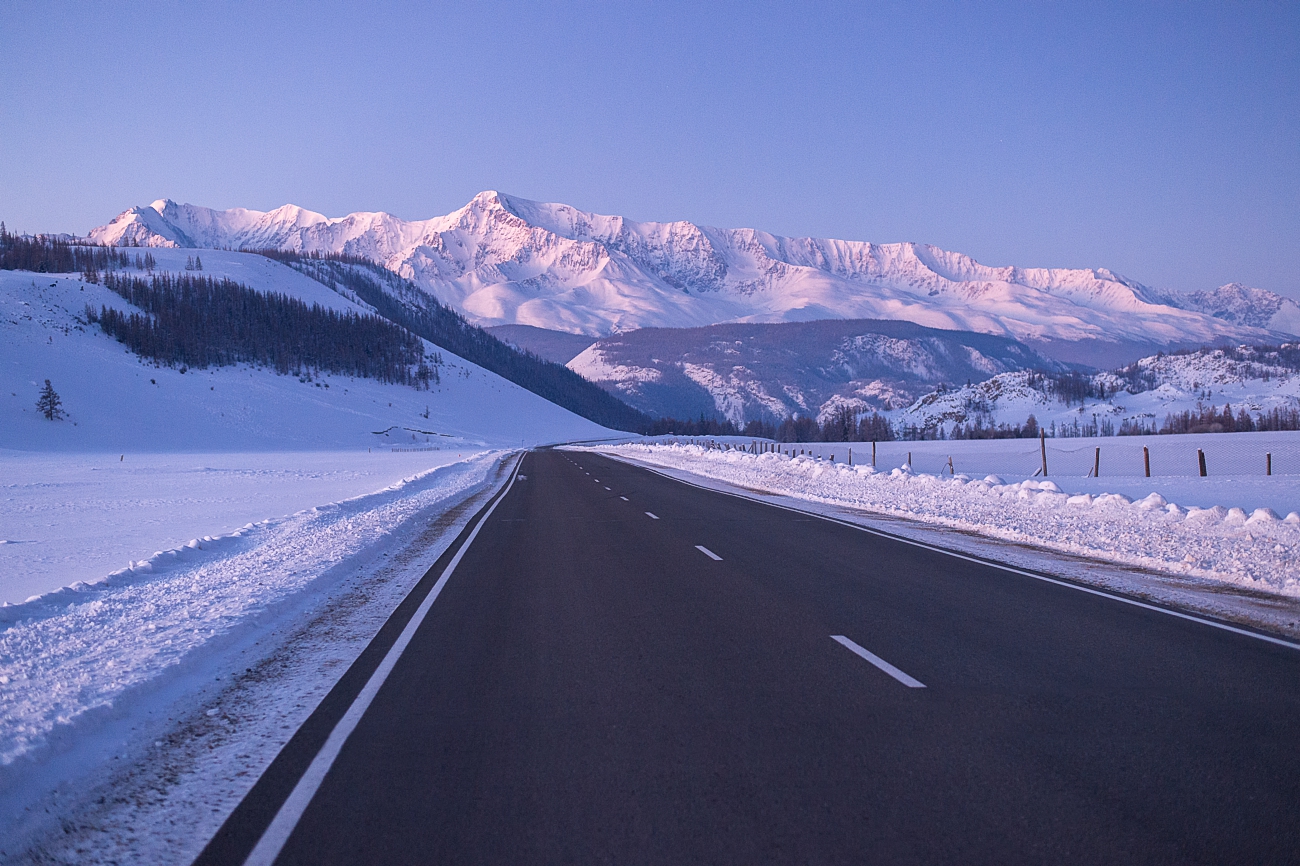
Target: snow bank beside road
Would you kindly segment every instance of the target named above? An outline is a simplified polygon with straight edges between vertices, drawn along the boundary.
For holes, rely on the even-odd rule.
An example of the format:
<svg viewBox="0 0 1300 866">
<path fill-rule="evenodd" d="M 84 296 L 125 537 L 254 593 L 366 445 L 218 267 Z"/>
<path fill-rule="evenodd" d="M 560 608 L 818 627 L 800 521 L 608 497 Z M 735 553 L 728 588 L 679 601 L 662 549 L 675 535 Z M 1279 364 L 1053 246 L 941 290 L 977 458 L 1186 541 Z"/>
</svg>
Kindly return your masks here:
<svg viewBox="0 0 1300 866">
<path fill-rule="evenodd" d="M 0 622 L 0 767 L 40 748 L 57 728 L 73 724 L 97 708 L 108 707 L 257 616 L 268 612 L 323 576 L 365 554 L 418 513 L 435 505 L 448 505 L 480 488 L 501 455 L 488 454 L 411 477 L 379 492 L 306 510 L 285 518 L 247 526 L 223 537 L 198 540 L 175 550 L 162 552 L 97 584 L 80 584 L 4 610 L 4 622 Z"/>
<path fill-rule="evenodd" d="M 587 449 L 631 458 L 640 462 L 682 470 L 740 486 L 911 519 L 1074 554 L 1176 574 L 1212 579 L 1300 598 L 1300 514 L 1293 512 L 1281 519 L 1269 509 L 1183 508 L 1155 494 L 1136 500 L 1117 494 L 1067 494 L 1050 481 L 1029 480 L 1011 484 L 996 476 L 977 479 L 916 474 L 907 467 L 882 472 L 809 458 L 704 449 L 694 445 L 654 445 L 630 444 Z"/>
<path fill-rule="evenodd" d="M 11 542 L 0 546 L 0 622 L 11 619 L 3 608 L 78 582 L 96 583 L 112 572 L 159 551 L 178 547 L 191 539 L 227 535 L 241 526 L 378 491 L 440 465 L 454 463 L 486 449 L 453 446 L 452 450 L 401 453 L 357 451 L 169 454 L 49 454 L 0 450 L 0 541 Z"/>
</svg>

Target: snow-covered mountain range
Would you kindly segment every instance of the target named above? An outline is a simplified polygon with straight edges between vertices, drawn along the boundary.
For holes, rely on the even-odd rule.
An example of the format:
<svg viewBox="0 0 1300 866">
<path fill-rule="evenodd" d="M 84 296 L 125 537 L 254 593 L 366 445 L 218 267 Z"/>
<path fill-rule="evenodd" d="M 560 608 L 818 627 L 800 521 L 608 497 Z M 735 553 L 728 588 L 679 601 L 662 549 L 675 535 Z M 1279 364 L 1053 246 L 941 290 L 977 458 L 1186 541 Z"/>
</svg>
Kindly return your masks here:
<svg viewBox="0 0 1300 866">
<path fill-rule="evenodd" d="M 94 241 L 120 245 L 243 249 L 274 248 L 361 256 L 389 267 L 481 325 L 519 324 L 598 337 L 645 327 L 695 327 L 727 322 L 771 322 L 869 318 L 905 320 L 928 327 L 1012 336 L 1054 357 L 1106 366 L 1138 357 L 1149 349 L 1231 342 L 1276 342 L 1283 335 L 1300 335 L 1300 305 L 1268 291 L 1231 284 L 1211 292 L 1184 294 L 1155 290 L 1105 269 L 988 268 L 967 256 L 919 243 L 878 244 L 841 240 L 781 237 L 757 230 L 702 227 L 688 222 L 644 222 L 583 212 L 566 205 L 540 203 L 488 191 L 449 215 L 408 222 L 385 213 L 357 213 L 334 219 L 289 204 L 272 211 L 216 210 L 164 200 L 128 210 L 89 234 Z"/>
</svg>

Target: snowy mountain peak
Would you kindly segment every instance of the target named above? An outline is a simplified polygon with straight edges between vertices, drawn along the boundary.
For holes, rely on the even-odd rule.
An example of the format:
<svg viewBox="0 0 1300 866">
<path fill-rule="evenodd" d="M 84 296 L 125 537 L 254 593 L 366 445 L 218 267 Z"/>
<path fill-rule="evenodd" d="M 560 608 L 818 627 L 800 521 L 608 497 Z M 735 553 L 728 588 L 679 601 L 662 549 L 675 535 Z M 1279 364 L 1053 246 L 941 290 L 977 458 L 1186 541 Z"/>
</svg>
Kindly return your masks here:
<svg viewBox="0 0 1300 866">
<path fill-rule="evenodd" d="M 1243 324 L 1248 326 L 1295 333 L 1294 328 L 1300 324 L 1300 305 L 1275 293 L 1233 282 L 1209 292 L 1195 292 L 1172 299 L 1189 308 L 1203 312 L 1225 321 Z"/>
<path fill-rule="evenodd" d="M 1210 293 L 1181 294 L 1157 291 L 1106 269 L 990 267 L 967 255 L 920 243 L 879 244 L 831 239 L 782 237 L 754 229 L 722 229 L 685 222 L 644 222 L 582 211 L 565 204 L 536 202 L 487 189 L 448 215 L 410 222 L 382 212 L 360 212 L 333 219 L 289 204 L 267 213 L 241 209 L 219 211 L 165 200 L 127 211 L 90 234 L 100 243 L 247 249 L 273 248 L 363 256 L 394 270 L 481 325 L 519 324 L 597 336 L 645 327 L 693 327 L 725 322 L 771 322 L 847 318 L 898 319 L 930 327 L 1014 336 L 1050 352 L 1060 345 L 1110 347 L 1129 344 L 1151 347 L 1268 340 L 1300 332 L 1300 306 L 1270 292 L 1232 284 Z"/>
</svg>

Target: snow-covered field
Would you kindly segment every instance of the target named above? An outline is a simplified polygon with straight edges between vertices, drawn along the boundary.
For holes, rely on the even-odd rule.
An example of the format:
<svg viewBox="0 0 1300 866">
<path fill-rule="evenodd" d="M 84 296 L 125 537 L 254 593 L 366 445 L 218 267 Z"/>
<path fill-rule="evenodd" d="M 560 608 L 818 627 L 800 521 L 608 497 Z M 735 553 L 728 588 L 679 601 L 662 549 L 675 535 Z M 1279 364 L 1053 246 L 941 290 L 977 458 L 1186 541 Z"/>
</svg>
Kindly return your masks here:
<svg viewBox="0 0 1300 866">
<path fill-rule="evenodd" d="M 1071 493 L 1119 493 L 1134 499 L 1156 492 L 1182 506 L 1255 508 L 1267 507 L 1282 515 L 1300 508 L 1300 431 L 1269 433 L 1239 433 L 1047 439 L 1048 478 Z M 954 472 L 978 478 L 992 473 L 1014 479 L 1031 478 L 1042 469 L 1039 440 L 1007 439 L 876 443 L 876 469 L 887 472 L 910 463 L 913 472 L 949 476 L 949 458 Z M 776 447 L 839 462 L 853 461 L 859 465 L 871 463 L 871 442 L 848 443 L 783 443 Z M 1199 477 L 1198 449 L 1205 453 L 1208 477 Z M 729 437 L 722 441 L 747 448 L 752 439 Z M 1145 477 L 1144 447 L 1149 451 L 1152 477 Z M 1100 477 L 1090 476 L 1100 447 Z M 1265 475 L 1268 454 L 1272 455 L 1272 476 Z"/>
<path fill-rule="evenodd" d="M 1271 508 L 1186 507 L 1153 492 L 1138 500 L 1121 494 L 1076 492 L 1067 480 L 968 475 L 959 472 L 955 477 L 913 472 L 909 466 L 882 471 L 809 457 L 716 450 L 694 445 L 626 444 L 593 448 L 649 464 L 683 470 L 743 487 L 909 519 L 1080 556 L 1134 566 L 1166 574 L 1213 580 L 1292 597 L 1300 596 L 1300 513 L 1292 511 L 1282 518 Z"/>
<path fill-rule="evenodd" d="M 489 454 L 418 474 L 378 492 L 308 509 L 290 516 L 247 525 L 223 536 L 198 538 L 91 584 L 77 584 L 21 605 L 0 608 L 0 682 L 6 686 L 0 713 L 0 764 L 6 764 L 43 743 L 56 725 L 73 723 L 84 713 L 113 703 L 124 692 L 152 678 L 256 614 L 266 612 L 329 571 L 377 544 L 412 516 L 439 502 L 451 503 L 484 483 L 497 458 Z"/>
<path fill-rule="evenodd" d="M 77 582 L 93 583 L 114 572 L 206 536 L 225 537 L 250 523 L 281 519 L 313 507 L 371 493 L 431 469 L 482 452 L 482 448 L 393 453 L 387 448 L 377 452 L 349 451 L 179 454 L 59 454 L 0 451 L 0 508 L 4 515 L 0 551 L 0 602 L 9 606 Z M 17 613 L 0 606 L 0 623 Z"/>
<path fill-rule="evenodd" d="M 433 470 L 385 490 L 259 525 L 155 559 L 145 570 L 125 573 L 95 586 L 63 591 L 27 607 L 27 615 L 0 628 L 0 861 L 27 862 L 189 862 L 400 602 L 446 547 L 474 508 L 457 506 L 499 488 L 508 465 L 490 453 Z"/>
</svg>

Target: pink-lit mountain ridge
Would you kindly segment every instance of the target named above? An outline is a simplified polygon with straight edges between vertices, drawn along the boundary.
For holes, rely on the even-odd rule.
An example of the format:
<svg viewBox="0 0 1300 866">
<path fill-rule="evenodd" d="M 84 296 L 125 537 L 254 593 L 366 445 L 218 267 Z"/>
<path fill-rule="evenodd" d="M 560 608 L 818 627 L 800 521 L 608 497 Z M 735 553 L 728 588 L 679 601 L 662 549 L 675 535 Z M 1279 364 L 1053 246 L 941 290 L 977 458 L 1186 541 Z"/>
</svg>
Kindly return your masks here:
<svg viewBox="0 0 1300 866">
<path fill-rule="evenodd" d="M 449 215 L 408 222 L 382 212 L 331 218 L 290 205 L 268 212 L 235 209 L 221 211 L 163 200 L 129 210 L 89 234 L 97 242 L 126 245 L 242 249 L 270 248 L 363 256 L 393 270 L 481 325 L 521 324 L 597 337 L 644 327 L 693 327 L 726 322 L 774 322 L 848 318 L 904 320 L 930 327 L 1011 336 L 1056 357 L 1108 365 L 1151 349 L 1231 342 L 1272 342 L 1300 334 L 1300 305 L 1275 293 L 1231 283 L 1212 292 L 1182 294 L 1155 290 L 1105 269 L 992 268 L 961 254 L 918 243 L 879 244 L 829 239 L 781 237 L 753 229 L 719 229 L 685 222 L 655 223 L 583 212 L 563 204 L 540 203 L 488 191 Z"/>
</svg>

